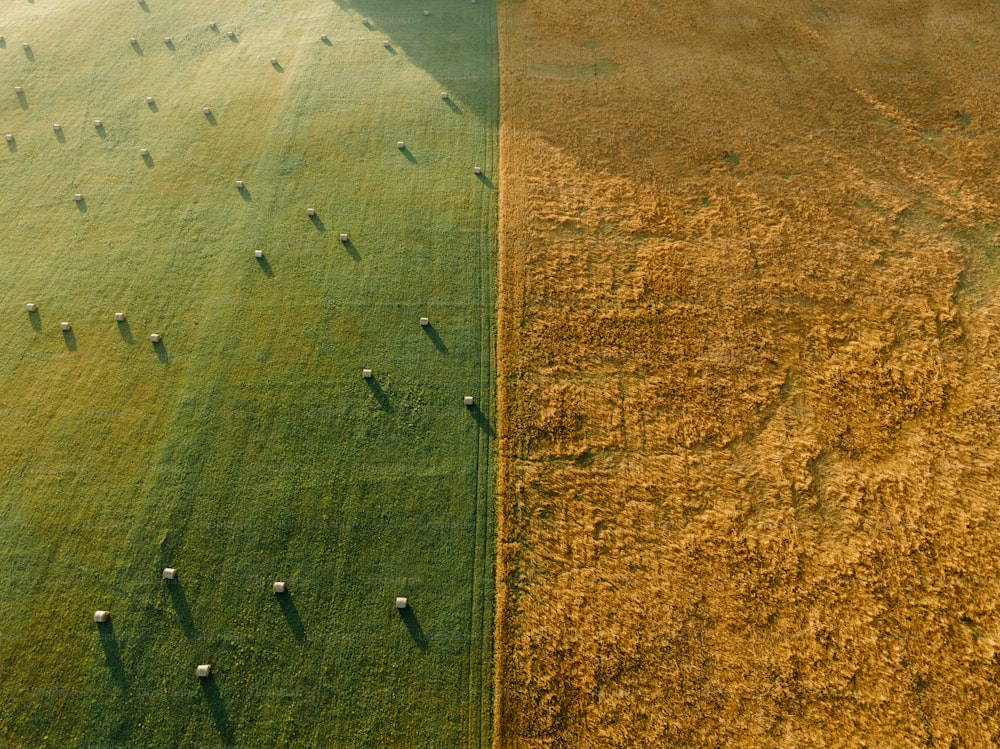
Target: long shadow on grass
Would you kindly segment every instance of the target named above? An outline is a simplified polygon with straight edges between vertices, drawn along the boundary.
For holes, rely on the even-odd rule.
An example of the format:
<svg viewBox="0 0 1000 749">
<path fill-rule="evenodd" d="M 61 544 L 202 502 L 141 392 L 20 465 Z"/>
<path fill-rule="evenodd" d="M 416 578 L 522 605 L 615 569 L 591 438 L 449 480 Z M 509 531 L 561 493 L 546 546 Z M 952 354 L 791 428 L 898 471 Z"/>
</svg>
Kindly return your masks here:
<svg viewBox="0 0 1000 749">
<path fill-rule="evenodd" d="M 118 639 L 114 631 L 113 623 L 109 620 L 98 624 L 98 634 L 104 651 L 106 663 L 113 681 L 117 687 L 123 691 L 128 689 L 129 683 L 120 654 Z"/>
<path fill-rule="evenodd" d="M 428 639 L 421 626 L 411 606 L 402 609 L 398 609 L 400 616 L 413 640 L 421 650 L 426 650 L 429 644 Z"/>
<path fill-rule="evenodd" d="M 374 377 L 365 379 L 365 382 L 382 409 L 387 412 L 392 412 L 393 408 L 388 395 L 385 392 Z"/>
<path fill-rule="evenodd" d="M 483 431 L 487 433 L 490 437 L 495 436 L 495 432 L 486 414 L 480 409 L 478 405 L 474 405 L 468 408 L 479 428 Z"/>
<path fill-rule="evenodd" d="M 234 744 L 234 733 L 227 712 L 224 701 L 215 682 L 214 677 L 200 679 L 202 691 L 223 745 L 229 746 Z"/>
<path fill-rule="evenodd" d="M 117 321 L 118 331 L 124 342 L 130 345 L 134 344 L 134 338 L 128 320 L 123 320 Z"/>
<path fill-rule="evenodd" d="M 158 358 L 161 363 L 169 363 L 170 359 L 167 349 L 162 341 L 157 341 L 152 344 Z"/>
<path fill-rule="evenodd" d="M 35 60 L 35 56 L 33 50 L 29 47 L 25 47 L 24 52 L 26 56 L 29 61 L 34 62 Z"/>
<path fill-rule="evenodd" d="M 476 175 L 480 182 L 490 189 L 495 189 L 495 185 L 491 179 L 486 175 L 481 173 Z"/>
<path fill-rule="evenodd" d="M 65 345 L 69 351 L 77 351 L 77 340 L 74 332 L 72 329 L 62 330 Z"/>
<path fill-rule="evenodd" d="M 387 39 L 392 44 L 386 51 L 404 56 L 431 75 L 439 84 L 437 91 L 448 91 L 455 105 L 489 123 L 496 121 L 498 102 L 496 4 L 494 0 L 480 0 L 476 3 L 455 3 L 447 13 L 439 15 L 434 9 L 430 16 L 422 16 L 422 5 L 406 3 L 389 4 L 383 0 L 334 0 L 338 5 L 370 20 L 366 34 L 374 46 Z"/>
<path fill-rule="evenodd" d="M 138 56 L 144 56 L 144 52 L 142 47 L 138 40 L 136 42 L 131 44 L 134 51 Z"/>
<path fill-rule="evenodd" d="M 352 258 L 356 262 L 361 260 L 361 257 L 354 244 L 352 240 L 348 239 L 342 243 L 348 253 Z"/>
<path fill-rule="evenodd" d="M 416 163 L 417 161 L 416 157 L 413 154 L 408 147 L 404 146 L 405 147 L 399 149 L 402 154 L 406 159 L 412 163 Z"/>
<path fill-rule="evenodd" d="M 42 324 L 39 311 L 37 309 L 28 313 L 29 320 L 32 327 L 36 332 L 42 331 Z"/>
<path fill-rule="evenodd" d="M 274 273 L 272 268 L 266 257 L 257 257 L 256 260 L 260 268 L 268 278 L 274 277 Z"/>
<path fill-rule="evenodd" d="M 275 595 L 288 624 L 296 640 L 300 642 L 305 641 L 305 629 L 296 606 L 292 598 L 288 593 Z"/>
<path fill-rule="evenodd" d="M 62 129 L 54 130 L 54 135 L 59 143 L 63 144 L 67 141 L 64 133 Z"/>
<path fill-rule="evenodd" d="M 318 231 L 322 233 L 326 232 L 326 226 L 318 215 L 314 214 L 309 216 L 310 220 Z"/>
<path fill-rule="evenodd" d="M 428 337 L 439 351 L 444 354 L 449 354 L 449 349 L 440 337 L 433 325 L 429 324 L 423 327 L 423 329 Z"/>
<path fill-rule="evenodd" d="M 17 152 L 18 148 L 17 145 L 16 140 L 12 138 L 11 140 L 7 140 L 7 146 L 10 152 L 13 153 Z"/>
<path fill-rule="evenodd" d="M 154 168 L 154 163 L 153 159 L 151 155 L 147 153 L 147 154 L 141 156 L 144 163 L 147 168 Z"/>
<path fill-rule="evenodd" d="M 191 639 L 195 634 L 195 628 L 192 614 L 186 598 L 184 590 L 180 584 L 175 581 L 171 582 L 168 581 L 164 583 L 167 587 L 179 622 L 186 636 Z"/>
<path fill-rule="evenodd" d="M 22 90 L 16 94 L 19 105 L 22 110 L 28 110 L 28 104 L 26 96 Z"/>
</svg>

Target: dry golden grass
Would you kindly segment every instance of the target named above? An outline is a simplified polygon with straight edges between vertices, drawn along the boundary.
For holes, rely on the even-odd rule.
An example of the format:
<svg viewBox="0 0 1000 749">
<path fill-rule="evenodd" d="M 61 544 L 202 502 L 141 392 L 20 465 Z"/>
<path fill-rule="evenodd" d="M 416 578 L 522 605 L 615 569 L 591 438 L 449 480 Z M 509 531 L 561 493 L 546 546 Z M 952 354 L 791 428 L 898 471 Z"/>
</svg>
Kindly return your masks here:
<svg viewBox="0 0 1000 749">
<path fill-rule="evenodd" d="M 988 746 L 1000 744 L 1000 469 L 1000 327 L 997 156 L 1000 150 L 1000 5 L 986 0 L 847 0 L 822 7 L 797 0 L 508 0 L 500 3 L 501 97 L 500 441 L 497 742 L 499 747 Z"/>
</svg>

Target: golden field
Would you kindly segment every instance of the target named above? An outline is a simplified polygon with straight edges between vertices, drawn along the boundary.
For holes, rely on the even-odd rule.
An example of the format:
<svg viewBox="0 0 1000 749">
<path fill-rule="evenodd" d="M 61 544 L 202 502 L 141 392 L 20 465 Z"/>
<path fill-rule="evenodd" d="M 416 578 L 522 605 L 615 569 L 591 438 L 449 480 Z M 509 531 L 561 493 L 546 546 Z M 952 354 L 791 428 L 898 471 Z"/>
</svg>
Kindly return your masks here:
<svg viewBox="0 0 1000 749">
<path fill-rule="evenodd" d="M 997 156 L 1000 151 L 1000 3 L 983 0 L 848 0 L 820 5 L 788 0 L 503 0 L 499 5 L 501 96 L 498 605 L 496 740 L 499 747 L 982 747 L 1000 744 L 1000 470 L 1000 333 Z"/>
</svg>

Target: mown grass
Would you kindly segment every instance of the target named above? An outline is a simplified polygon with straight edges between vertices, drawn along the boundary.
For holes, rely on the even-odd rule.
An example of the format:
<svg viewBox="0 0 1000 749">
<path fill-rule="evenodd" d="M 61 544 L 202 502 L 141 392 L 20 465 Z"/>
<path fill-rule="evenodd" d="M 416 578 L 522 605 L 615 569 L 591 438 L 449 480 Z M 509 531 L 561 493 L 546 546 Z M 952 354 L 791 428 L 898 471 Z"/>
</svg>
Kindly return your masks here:
<svg viewBox="0 0 1000 749">
<path fill-rule="evenodd" d="M 31 3 L 4 11 L 0 126 L 16 139 L 1 155 L 0 252 L 0 661 L 7 679 L 0 691 L 0 743 L 18 745 L 173 745 L 474 746 L 488 740 L 491 599 L 492 316 L 495 208 L 493 184 L 471 174 L 474 163 L 496 172 L 496 49 L 493 4 L 429 4 L 431 16 L 403 1 L 362 9 L 332 2 L 148 1 L 145 6 L 87 0 L 70 4 Z M 166 565 L 179 569 L 179 585 L 163 585 L 159 572 Z M 204 683 L 194 677 L 197 663 L 212 663 L 216 675 Z M 402 618 L 392 606 L 395 595 L 409 596 L 413 608 Z M 91 623 L 96 608 L 112 610 L 110 626 Z M 290 596 L 273 597 L 270 582 L 287 580 Z M 468 392 L 483 406 L 469 413 L 460 400 Z M 453 107 L 439 97 L 451 79 Z M 378 23 L 389 11 L 397 36 Z M 371 387 L 360 376 L 362 366 L 376 373 Z"/>
</svg>

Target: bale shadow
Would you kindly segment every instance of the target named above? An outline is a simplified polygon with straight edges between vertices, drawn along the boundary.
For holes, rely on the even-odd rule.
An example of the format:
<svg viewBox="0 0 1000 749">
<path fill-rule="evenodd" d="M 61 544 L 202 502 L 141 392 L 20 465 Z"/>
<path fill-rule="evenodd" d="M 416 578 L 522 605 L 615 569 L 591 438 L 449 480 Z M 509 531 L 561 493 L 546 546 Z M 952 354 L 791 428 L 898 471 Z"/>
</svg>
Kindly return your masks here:
<svg viewBox="0 0 1000 749">
<path fill-rule="evenodd" d="M 195 633 L 195 627 L 192 615 L 183 587 L 176 581 L 164 581 L 170 595 L 172 603 L 183 631 L 188 638 L 194 637 Z"/>
<path fill-rule="evenodd" d="M 237 188 L 240 195 L 245 202 L 249 203 L 253 201 L 252 195 L 249 189 L 245 187 Z"/>
<path fill-rule="evenodd" d="M 66 143 L 66 138 L 64 133 L 62 129 L 58 130 L 54 130 L 54 134 L 58 142 L 62 144 Z"/>
<path fill-rule="evenodd" d="M 389 53 L 394 56 L 397 56 L 399 53 L 391 43 L 388 45 L 384 45 L 384 47 L 387 51 Z"/>
<path fill-rule="evenodd" d="M 444 100 L 445 102 L 452 111 L 460 115 L 462 112 L 461 108 L 454 102 L 454 100 L 450 98 Z"/>
<path fill-rule="evenodd" d="M 79 200 L 75 200 L 77 208 L 80 213 L 86 213 L 88 209 L 87 204 L 86 198 L 82 198 Z"/>
<path fill-rule="evenodd" d="M 116 321 L 119 334 L 126 344 L 130 345 L 134 345 L 134 339 L 128 320 L 122 320 Z"/>
<path fill-rule="evenodd" d="M 165 41 L 165 46 L 168 50 L 176 52 L 176 47 L 173 41 L 171 40 L 166 42 Z"/>
<path fill-rule="evenodd" d="M 240 40 L 238 35 L 234 32 L 231 33 L 231 34 L 227 32 L 227 37 L 232 43 L 236 43 L 238 44 Z"/>
<path fill-rule="evenodd" d="M 230 746 L 234 744 L 234 732 L 228 716 L 224 701 L 220 693 L 213 677 L 200 679 L 202 692 L 223 745 Z"/>
<path fill-rule="evenodd" d="M 131 44 L 133 49 L 138 56 L 144 56 L 144 51 L 140 43 L 137 41 Z"/>
<path fill-rule="evenodd" d="M 158 112 L 158 107 L 156 101 L 154 100 L 155 101 L 147 102 L 147 105 L 152 112 Z"/>
<path fill-rule="evenodd" d="M 495 189 L 495 185 L 491 179 L 486 175 L 481 173 L 476 175 L 480 182 L 490 189 Z"/>
<path fill-rule="evenodd" d="M 444 354 L 449 354 L 449 349 L 440 337 L 433 325 L 429 324 L 423 327 L 424 332 L 432 342 L 437 350 Z"/>
<path fill-rule="evenodd" d="M 495 431 L 490 422 L 486 414 L 480 409 L 478 405 L 469 406 L 468 408 L 479 428 L 491 437 L 495 436 Z"/>
<path fill-rule="evenodd" d="M 265 255 L 261 257 L 257 257 L 255 258 L 260 268 L 266 276 L 270 278 L 274 276 L 273 270 Z"/>
<path fill-rule="evenodd" d="M 381 387 L 375 377 L 365 379 L 366 384 L 381 408 L 387 412 L 392 412 L 393 408 L 386 392 Z"/>
<path fill-rule="evenodd" d="M 144 163 L 147 168 L 154 168 L 154 163 L 153 159 L 151 155 L 147 153 L 147 154 L 141 156 Z"/>
<path fill-rule="evenodd" d="M 426 650 L 429 645 L 429 641 L 420 624 L 411 606 L 407 606 L 406 608 L 397 610 L 407 629 L 410 635 L 414 641 L 421 650 Z"/>
<path fill-rule="evenodd" d="M 29 107 L 25 93 L 22 91 L 16 93 L 19 105 L 22 110 L 27 110 Z"/>
<path fill-rule="evenodd" d="M 403 148 L 399 149 L 402 154 L 406 159 L 412 163 L 416 163 L 417 160 L 408 147 L 404 146 Z"/>
<path fill-rule="evenodd" d="M 165 364 L 169 363 L 170 359 L 166 348 L 162 340 L 152 344 L 155 351 L 160 362 Z"/>
<path fill-rule="evenodd" d="M 6 140 L 8 149 L 11 153 L 16 153 L 18 149 L 15 138 L 7 141 Z"/>
<path fill-rule="evenodd" d="M 77 351 L 77 340 L 74 332 L 71 328 L 67 330 L 62 330 L 65 345 L 69 351 Z"/>
<path fill-rule="evenodd" d="M 95 130 L 101 139 L 106 139 L 107 135 L 105 127 L 103 124 L 95 126 Z"/>
<path fill-rule="evenodd" d="M 318 231 L 322 233 L 326 232 L 326 227 L 322 220 L 317 214 L 313 214 L 308 217 Z"/>
<path fill-rule="evenodd" d="M 296 606 L 290 595 L 286 593 L 275 595 L 296 641 L 303 642 L 306 638 L 304 626 Z"/>
<path fill-rule="evenodd" d="M 97 624 L 99 638 L 104 651 L 106 663 L 113 681 L 117 687 L 123 691 L 128 689 L 129 683 L 121 657 L 117 637 L 114 631 L 113 622 L 110 620 Z"/>
<path fill-rule="evenodd" d="M 146 0 L 138 0 L 138 3 L 141 9 L 145 12 L 150 12 L 150 10 L 147 4 Z"/>
<path fill-rule="evenodd" d="M 328 38 L 324 39 L 320 41 L 325 45 L 329 47 L 332 47 L 332 41 Z"/>
<path fill-rule="evenodd" d="M 361 260 L 360 254 L 357 250 L 352 240 L 348 239 L 342 243 L 344 247 L 348 253 L 356 262 Z"/>
<path fill-rule="evenodd" d="M 0 39 L 0 49 L 5 49 L 7 48 L 7 44 L 5 39 L 1 38 Z"/>
<path fill-rule="evenodd" d="M 23 49 L 28 60 L 32 62 L 35 61 L 35 56 L 33 51 L 30 46 Z"/>
<path fill-rule="evenodd" d="M 271 64 L 273 68 L 276 72 L 283 73 L 285 69 L 284 68 L 279 62 L 275 62 Z"/>
<path fill-rule="evenodd" d="M 210 125 L 215 126 L 218 124 L 214 113 L 210 111 L 210 113 L 204 114 L 205 118 L 209 123 Z"/>
<path fill-rule="evenodd" d="M 36 310 L 28 312 L 29 319 L 32 327 L 36 332 L 40 332 L 42 329 L 42 325 L 40 316 L 40 312 L 36 308 Z"/>
</svg>

